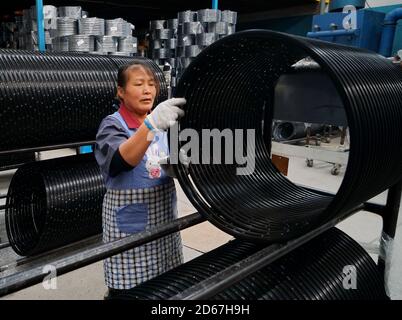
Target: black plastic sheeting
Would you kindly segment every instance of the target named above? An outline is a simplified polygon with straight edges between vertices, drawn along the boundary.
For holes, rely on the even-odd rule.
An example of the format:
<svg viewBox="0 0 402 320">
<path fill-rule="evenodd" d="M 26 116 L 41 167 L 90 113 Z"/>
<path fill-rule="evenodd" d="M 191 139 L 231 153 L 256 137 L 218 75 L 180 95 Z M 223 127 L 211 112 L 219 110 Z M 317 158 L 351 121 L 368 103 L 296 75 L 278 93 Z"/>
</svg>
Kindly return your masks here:
<svg viewBox="0 0 402 320">
<path fill-rule="evenodd" d="M 401 132 L 402 114 L 402 68 L 376 53 L 290 35 L 263 30 L 249 30 L 226 37 L 216 42 L 201 52 L 184 73 L 177 88 L 176 96 L 187 98 L 187 103 L 183 108 L 187 114 L 180 121 L 180 131 L 189 128 L 195 129 L 202 137 L 202 129 L 255 129 L 255 170 L 246 175 L 236 175 L 236 168 L 245 166 L 233 164 L 197 164 L 193 161 L 188 174 L 183 164 L 176 165 L 176 174 L 185 193 L 197 210 L 216 226 L 233 236 L 247 240 L 272 242 L 289 240 L 303 234 L 319 225 L 352 209 L 395 184 L 402 177 L 402 136 Z M 343 102 L 350 130 L 351 146 L 348 165 L 341 186 L 334 197 L 320 195 L 295 185 L 280 173 L 270 161 L 270 147 L 275 85 L 280 76 L 293 71 L 292 65 L 308 57 L 312 58 L 332 80 Z M 246 132 L 242 141 L 230 145 L 235 149 L 242 146 L 246 156 L 247 145 Z M 203 145 L 200 141 L 199 154 L 204 155 Z M 179 147 L 185 145 L 188 141 L 179 141 Z"/>
<path fill-rule="evenodd" d="M 28 51 L 6 50 L 2 49 L 0 53 L 0 121 L 1 125 L 0 142 L 0 151 L 5 151 L 70 143 L 90 141 L 94 140 L 101 120 L 106 116 L 116 111 L 115 102 L 117 79 L 117 73 L 119 66 L 135 61 L 143 61 L 153 69 L 161 85 L 160 95 L 156 100 L 156 104 L 168 98 L 166 81 L 161 70 L 153 61 L 140 57 L 103 56 L 75 53 L 43 53 Z"/>
<path fill-rule="evenodd" d="M 279 300 L 387 300 L 381 276 L 374 262 L 363 248 L 347 235 L 338 229 L 333 228 L 265 267 L 210 298 L 212 300 Z M 227 244 L 192 260 L 157 277 L 141 284 L 126 292 L 117 294 L 113 299 L 152 300 L 162 300 L 171 298 L 178 294 L 262 249 L 262 245 L 239 240 L 233 240 Z M 351 273 L 345 267 L 351 266 L 355 268 Z M 357 276 L 356 281 L 352 280 L 353 274 Z"/>
<path fill-rule="evenodd" d="M 10 244 L 16 253 L 23 256 L 30 256 L 77 241 L 102 232 L 102 207 L 103 197 L 106 191 L 100 171 L 93 154 L 86 154 L 77 156 L 65 157 L 26 164 L 19 168 L 14 175 L 10 184 L 7 196 L 5 216 L 6 220 L 6 229 Z"/>
</svg>

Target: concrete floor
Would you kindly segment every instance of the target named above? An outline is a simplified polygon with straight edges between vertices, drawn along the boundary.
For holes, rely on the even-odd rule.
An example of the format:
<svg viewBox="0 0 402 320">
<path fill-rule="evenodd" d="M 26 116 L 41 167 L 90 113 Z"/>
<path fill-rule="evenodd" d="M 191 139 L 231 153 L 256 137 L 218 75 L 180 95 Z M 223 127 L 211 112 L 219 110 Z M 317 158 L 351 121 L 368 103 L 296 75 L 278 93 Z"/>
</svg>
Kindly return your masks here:
<svg viewBox="0 0 402 320">
<path fill-rule="evenodd" d="M 97 300 L 102 299 L 106 289 L 104 284 L 102 261 L 58 277 L 56 290 L 44 290 L 42 283 L 1 298 L 6 300 L 23 299 L 66 299 L 84 299 Z M 334 192 L 338 189 L 343 177 L 344 169 L 343 167 L 339 176 L 330 175 L 331 165 L 323 162 L 315 162 L 314 168 L 308 168 L 305 163 L 305 159 L 299 158 L 290 158 L 288 178 L 297 183 Z M 360 243 L 371 255 L 373 259 L 377 259 L 382 223 L 381 218 L 374 214 L 362 211 L 340 223 L 338 227 Z M 209 223 L 205 222 L 181 232 L 183 240 L 185 261 L 188 261 L 225 243 L 233 237 L 221 231 Z M 395 285 L 390 287 L 393 299 L 402 299 L 402 247 L 400 246 L 397 254 L 393 254 L 395 262 L 390 278 Z M 196 211 L 186 197 L 176 181 L 178 196 L 178 207 L 180 216 L 188 215 Z M 0 193 L 4 193 L 7 186 L 7 177 L 4 178 L 4 174 L 0 174 Z M 402 230 L 402 219 L 400 219 L 396 240 L 401 244 Z M 385 203 L 386 192 L 372 199 L 378 203 Z"/>
</svg>

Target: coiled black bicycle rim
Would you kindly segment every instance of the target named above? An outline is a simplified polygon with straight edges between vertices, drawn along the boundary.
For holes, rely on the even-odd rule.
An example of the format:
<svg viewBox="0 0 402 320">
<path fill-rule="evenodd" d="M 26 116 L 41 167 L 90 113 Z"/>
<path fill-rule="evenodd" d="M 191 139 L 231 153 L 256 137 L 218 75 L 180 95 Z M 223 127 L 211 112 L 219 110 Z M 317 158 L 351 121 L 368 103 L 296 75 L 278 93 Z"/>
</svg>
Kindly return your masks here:
<svg viewBox="0 0 402 320">
<path fill-rule="evenodd" d="M 102 207 L 103 197 L 106 191 L 102 176 L 93 154 L 75 156 L 48 160 L 26 164 L 19 168 L 14 175 L 9 187 L 5 214 L 6 224 L 6 229 L 10 244 L 16 253 L 23 256 L 30 256 L 77 241 L 102 232 Z"/>
<path fill-rule="evenodd" d="M 249 175 L 236 175 L 236 165 L 192 163 L 188 171 L 182 164 L 174 166 L 181 186 L 189 199 L 199 212 L 220 229 L 236 237 L 247 240 L 271 242 L 284 241 L 297 237 L 331 219 L 349 211 L 395 184 L 402 177 L 402 136 L 399 131 L 402 118 L 402 69 L 388 60 L 372 52 L 315 40 L 264 30 L 251 30 L 238 33 L 221 39 L 204 50 L 185 71 L 177 88 L 176 96 L 185 97 L 188 103 L 184 107 L 186 114 L 180 121 L 180 130 L 194 129 L 202 136 L 202 129 L 255 129 L 255 170 Z M 351 145 L 348 164 L 342 184 L 334 197 L 320 195 L 295 185 L 280 173 L 270 161 L 270 143 L 264 136 L 271 128 L 263 130 L 262 121 L 266 124 L 272 124 L 274 88 L 277 79 L 283 74 L 292 71 L 292 65 L 307 57 L 311 57 L 332 80 L 343 102 L 349 124 Z M 243 150 L 247 150 L 247 142 L 243 139 Z M 203 155 L 201 142 L 198 154 Z M 178 141 L 180 147 L 188 141 Z"/>
<path fill-rule="evenodd" d="M 224 290 L 210 299 L 217 300 L 359 300 L 387 300 L 380 273 L 375 264 L 366 251 L 355 241 L 337 228 L 333 228 L 322 234 L 272 263 Z M 261 250 L 264 246 L 239 240 L 233 241 L 137 286 L 116 295 L 115 299 L 168 299 L 203 280 Z M 345 272 L 345 267 L 354 267 L 356 271 L 356 287 L 350 288 L 349 274 Z M 197 280 L 189 279 L 189 271 L 199 275 Z M 169 283 L 170 291 L 165 289 Z M 175 287 L 183 290 L 171 289 Z"/>
<path fill-rule="evenodd" d="M 2 129 L 0 140 L 0 151 L 7 151 L 25 148 L 34 148 L 59 144 L 76 143 L 95 140 L 96 133 L 102 119 L 115 111 L 115 103 L 117 76 L 118 69 L 121 65 L 137 61 L 144 63 L 153 70 L 160 84 L 160 93 L 156 100 L 155 105 L 168 98 L 167 85 L 161 70 L 153 61 L 142 57 L 101 56 L 76 53 L 43 53 L 27 51 L 0 49 L 0 103 L 2 107 L 0 114 L 0 121 Z"/>
</svg>

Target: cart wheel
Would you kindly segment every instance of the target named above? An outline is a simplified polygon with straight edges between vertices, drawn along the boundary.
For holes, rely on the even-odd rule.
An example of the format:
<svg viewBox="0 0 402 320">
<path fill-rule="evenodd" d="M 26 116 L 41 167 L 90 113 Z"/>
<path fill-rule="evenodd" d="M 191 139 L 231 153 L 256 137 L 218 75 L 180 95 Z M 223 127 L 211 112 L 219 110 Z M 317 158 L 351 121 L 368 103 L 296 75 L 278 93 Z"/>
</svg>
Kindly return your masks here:
<svg viewBox="0 0 402 320">
<path fill-rule="evenodd" d="M 306 165 L 309 167 L 313 167 L 313 159 L 306 159 Z"/>
<path fill-rule="evenodd" d="M 331 174 L 334 175 L 338 175 L 340 171 L 340 165 L 338 164 L 334 164 L 333 168 L 331 170 Z"/>
</svg>

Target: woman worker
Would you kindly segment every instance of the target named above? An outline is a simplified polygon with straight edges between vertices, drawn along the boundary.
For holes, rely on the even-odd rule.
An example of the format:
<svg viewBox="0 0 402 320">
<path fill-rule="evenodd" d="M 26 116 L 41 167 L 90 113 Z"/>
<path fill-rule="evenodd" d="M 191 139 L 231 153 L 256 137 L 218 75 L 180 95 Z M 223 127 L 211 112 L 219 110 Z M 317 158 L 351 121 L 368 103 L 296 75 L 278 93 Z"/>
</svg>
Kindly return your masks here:
<svg viewBox="0 0 402 320">
<path fill-rule="evenodd" d="M 95 156 L 104 178 L 107 190 L 103 203 L 103 242 L 113 241 L 173 220 L 177 217 L 177 203 L 175 186 L 172 178 L 167 175 L 161 167 L 160 162 L 169 155 L 166 130 L 185 112 L 178 107 L 186 103 L 184 98 L 175 98 L 164 101 L 151 112 L 154 101 L 159 91 L 159 84 L 154 73 L 147 65 L 136 62 L 119 68 L 117 94 L 121 103 L 119 110 L 102 121 L 96 137 Z M 183 262 L 182 244 L 180 234 L 175 233 L 104 260 L 105 281 L 109 291 L 109 296 L 131 288 L 170 269 L 175 267 Z"/>
</svg>

